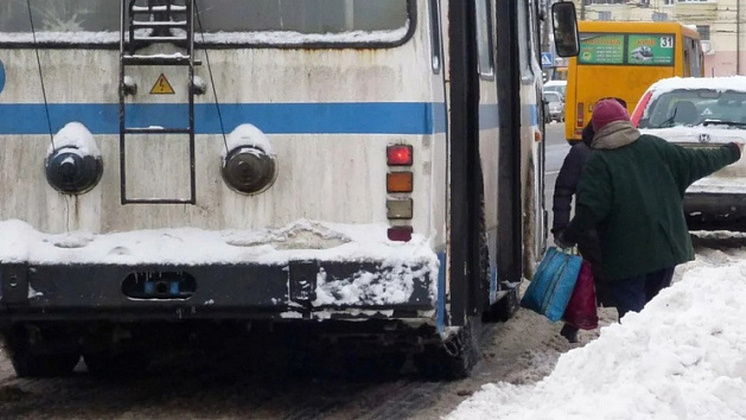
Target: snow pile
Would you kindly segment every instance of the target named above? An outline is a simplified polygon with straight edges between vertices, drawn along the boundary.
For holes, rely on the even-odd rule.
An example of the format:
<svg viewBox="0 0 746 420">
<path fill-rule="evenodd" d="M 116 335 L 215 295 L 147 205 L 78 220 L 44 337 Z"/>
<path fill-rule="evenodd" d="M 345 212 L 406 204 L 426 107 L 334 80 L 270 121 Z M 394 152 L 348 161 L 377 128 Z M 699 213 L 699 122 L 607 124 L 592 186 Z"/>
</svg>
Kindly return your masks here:
<svg viewBox="0 0 746 420">
<path fill-rule="evenodd" d="M 86 232 L 73 232 L 62 234 L 47 234 L 39 232 L 21 220 L 0 221 L 0 262 L 28 262 L 34 264 L 66 264 L 81 263 L 104 264 L 183 264 L 187 265 L 229 263 L 285 264 L 290 260 L 359 261 L 379 261 L 389 265 L 404 261 L 437 264 L 437 257 L 424 236 L 415 233 L 409 242 L 389 241 L 386 236 L 387 224 L 354 225 L 338 224 L 300 220 L 281 228 L 251 231 L 246 230 L 209 231 L 192 228 L 159 229 L 101 234 Z"/>
<path fill-rule="evenodd" d="M 575 349 L 561 356 L 553 372 L 538 384 L 517 386 L 505 383 L 489 384 L 446 417 L 451 420 L 474 419 L 689 419 L 746 419 L 746 258 L 746 253 L 739 251 L 739 258 L 733 259 L 718 251 L 714 251 L 705 260 L 701 259 L 678 268 L 683 278 L 650 302 L 642 313 L 630 313 L 622 319 L 623 324 L 613 324 L 602 329 L 598 339 L 581 348 Z"/>
<path fill-rule="evenodd" d="M 253 125 L 246 123 L 238 126 L 227 136 L 225 149 L 222 152 L 222 158 L 225 160 L 229 152 L 241 147 L 252 148 L 257 148 L 269 155 L 274 155 L 275 153 L 271 142 L 263 132 Z"/>
<path fill-rule="evenodd" d="M 92 156 L 97 158 L 101 157 L 101 153 L 91 132 L 82 124 L 78 122 L 71 122 L 67 124 L 54 135 L 52 144 L 50 144 L 47 152 L 49 156 L 56 151 L 65 148 L 73 148 L 82 156 Z"/>
</svg>

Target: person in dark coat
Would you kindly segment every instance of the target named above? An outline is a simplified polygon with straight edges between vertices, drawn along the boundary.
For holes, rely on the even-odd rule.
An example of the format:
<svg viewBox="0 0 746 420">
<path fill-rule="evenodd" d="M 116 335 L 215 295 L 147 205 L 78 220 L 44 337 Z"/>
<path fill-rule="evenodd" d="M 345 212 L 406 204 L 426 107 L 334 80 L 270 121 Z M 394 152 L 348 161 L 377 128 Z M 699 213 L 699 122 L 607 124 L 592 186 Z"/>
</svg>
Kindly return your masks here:
<svg viewBox="0 0 746 420">
<path fill-rule="evenodd" d="M 574 144 L 566 156 L 560 169 L 555 184 L 553 196 L 553 223 L 551 231 L 556 239 L 562 231 L 564 231 L 569 223 L 573 197 L 576 191 L 577 186 L 581 173 L 586 162 L 591 153 L 591 144 L 594 132 L 590 122 L 582 131 L 582 141 Z"/>
<path fill-rule="evenodd" d="M 555 185 L 553 197 L 553 223 L 551 231 L 555 240 L 555 245 L 559 245 L 558 239 L 569 223 L 573 197 L 576 193 L 577 185 L 586 162 L 592 151 L 591 146 L 594 134 L 593 125 L 589 122 L 582 131 L 582 141 L 573 145 L 564 160 L 559 172 Z M 599 239 L 595 229 L 592 229 L 578 238 L 578 249 L 580 253 L 591 265 L 594 276 L 597 300 L 600 306 L 609 307 L 613 305 L 608 289 L 602 278 L 601 265 L 601 251 Z M 571 343 L 577 343 L 579 327 L 565 323 L 560 331 L 561 335 Z"/>
<path fill-rule="evenodd" d="M 583 234 L 594 228 L 598 230 L 601 246 L 601 271 L 608 284 L 620 319 L 629 311 L 639 312 L 661 289 L 670 285 L 675 265 L 695 259 L 683 209 L 684 192 L 692 183 L 740 159 L 743 144 L 731 143 L 712 149 L 696 149 L 684 148 L 652 135 L 643 135 L 631 124 L 627 110 L 612 98 L 596 103 L 592 116 L 592 125 L 595 132 L 591 147 L 594 151 L 588 159 L 580 177 L 577 190 L 575 216 L 557 240 L 564 247 L 574 246 Z"/>
</svg>

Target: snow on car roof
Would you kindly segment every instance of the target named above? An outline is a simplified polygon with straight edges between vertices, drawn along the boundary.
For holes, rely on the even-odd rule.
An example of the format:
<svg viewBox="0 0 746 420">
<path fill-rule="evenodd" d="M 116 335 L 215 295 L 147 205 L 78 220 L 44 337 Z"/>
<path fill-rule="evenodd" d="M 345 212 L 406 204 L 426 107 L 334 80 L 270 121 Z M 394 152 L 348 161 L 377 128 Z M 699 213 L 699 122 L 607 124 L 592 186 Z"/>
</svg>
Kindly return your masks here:
<svg viewBox="0 0 746 420">
<path fill-rule="evenodd" d="M 662 79 L 656 82 L 650 86 L 649 90 L 653 90 L 658 94 L 674 90 L 685 89 L 711 89 L 719 91 L 731 90 L 742 91 L 746 91 L 746 76 L 727 76 L 723 77 L 674 77 Z"/>
<path fill-rule="evenodd" d="M 721 77 L 674 77 L 661 79 L 651 85 L 646 91 L 652 92 L 651 99 L 646 103 L 649 105 L 655 102 L 659 96 L 665 93 L 680 90 L 689 90 L 708 89 L 718 91 L 733 91 L 746 92 L 746 76 L 725 76 Z M 646 106 L 645 112 L 647 116 L 648 107 Z"/>
</svg>

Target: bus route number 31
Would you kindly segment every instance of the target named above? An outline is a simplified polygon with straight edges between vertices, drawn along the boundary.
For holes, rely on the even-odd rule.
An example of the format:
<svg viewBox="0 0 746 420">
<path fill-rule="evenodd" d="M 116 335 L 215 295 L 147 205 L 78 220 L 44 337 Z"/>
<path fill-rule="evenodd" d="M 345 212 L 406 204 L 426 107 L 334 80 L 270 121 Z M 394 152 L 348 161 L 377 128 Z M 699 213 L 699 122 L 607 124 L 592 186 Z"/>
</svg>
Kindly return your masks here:
<svg viewBox="0 0 746 420">
<path fill-rule="evenodd" d="M 660 47 L 663 48 L 673 48 L 674 46 L 674 37 L 672 36 L 662 36 L 660 39 Z"/>
</svg>

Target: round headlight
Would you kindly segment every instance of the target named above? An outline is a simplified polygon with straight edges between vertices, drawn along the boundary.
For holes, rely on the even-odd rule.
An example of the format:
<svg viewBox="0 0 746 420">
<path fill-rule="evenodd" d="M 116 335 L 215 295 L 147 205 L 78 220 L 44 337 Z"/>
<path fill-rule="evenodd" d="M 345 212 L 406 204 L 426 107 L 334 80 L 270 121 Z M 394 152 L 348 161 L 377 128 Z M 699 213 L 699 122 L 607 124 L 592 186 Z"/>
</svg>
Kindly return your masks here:
<svg viewBox="0 0 746 420">
<path fill-rule="evenodd" d="M 263 191 L 270 187 L 274 181 L 276 176 L 276 163 L 274 158 L 258 148 L 244 146 L 233 149 L 226 157 L 223 165 L 222 172 L 223 179 L 229 187 L 238 192 L 246 194 L 255 194 Z"/>
<path fill-rule="evenodd" d="M 66 194 L 77 194 L 84 193 L 92 189 L 98 182 L 102 176 L 103 168 L 103 161 L 98 157 L 81 154 L 78 149 L 68 146 L 57 150 L 47 157 L 45 164 L 47 181 L 54 188 L 60 192 Z"/>
</svg>

